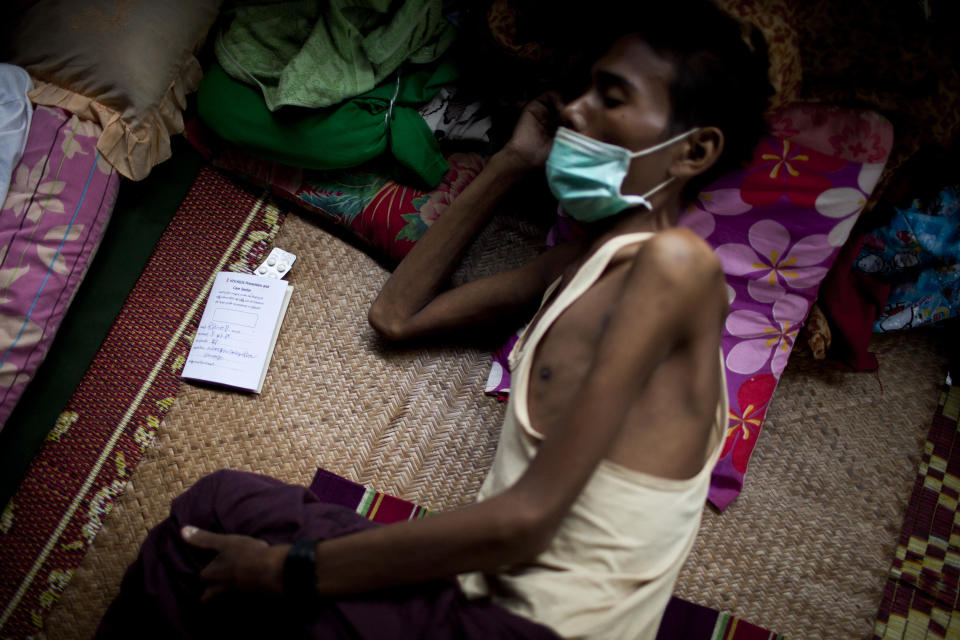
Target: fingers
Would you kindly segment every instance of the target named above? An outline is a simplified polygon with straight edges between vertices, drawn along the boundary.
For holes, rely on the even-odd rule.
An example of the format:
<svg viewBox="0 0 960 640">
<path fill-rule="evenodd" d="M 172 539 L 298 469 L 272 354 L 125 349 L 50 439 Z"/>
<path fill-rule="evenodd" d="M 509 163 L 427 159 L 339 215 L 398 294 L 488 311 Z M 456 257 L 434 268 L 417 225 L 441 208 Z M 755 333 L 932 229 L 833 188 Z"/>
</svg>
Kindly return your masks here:
<svg viewBox="0 0 960 640">
<path fill-rule="evenodd" d="M 560 93 L 554 90 L 552 90 L 544 93 L 538 98 L 553 109 L 557 111 L 561 110 L 565 104 Z"/>
<path fill-rule="evenodd" d="M 226 592 L 227 588 L 222 584 L 212 584 L 206 588 L 201 596 L 201 603 L 207 603 L 212 599 Z"/>
<path fill-rule="evenodd" d="M 206 588 L 201 597 L 201 602 L 206 602 L 219 595 L 236 587 L 238 582 L 235 573 L 235 568 L 223 555 L 219 555 L 215 558 L 200 571 L 199 576 L 202 582 L 206 583 Z"/>
<path fill-rule="evenodd" d="M 548 91 L 539 95 L 532 101 L 531 105 L 541 106 L 547 110 L 546 115 L 553 118 L 562 110 L 565 104 L 560 93 L 556 91 Z"/>
<path fill-rule="evenodd" d="M 214 560 L 207 564 L 200 572 L 199 576 L 204 582 L 213 583 L 219 583 L 229 578 L 229 567 L 223 567 L 225 563 L 221 556 L 217 556 Z"/>
<path fill-rule="evenodd" d="M 203 530 L 191 525 L 186 525 L 181 530 L 181 537 L 189 544 L 198 548 L 216 550 L 221 550 L 224 546 L 223 541 L 227 536 Z"/>
<path fill-rule="evenodd" d="M 550 91 L 552 92 L 548 92 L 547 96 L 553 109 L 556 114 L 559 114 L 564 108 L 566 104 L 562 97 L 560 93 L 555 91 Z"/>
<path fill-rule="evenodd" d="M 537 113 L 541 119 L 553 119 L 559 111 L 563 108 L 563 104 L 561 96 L 557 92 L 551 91 L 539 95 L 530 102 L 526 108 L 529 112 Z"/>
</svg>

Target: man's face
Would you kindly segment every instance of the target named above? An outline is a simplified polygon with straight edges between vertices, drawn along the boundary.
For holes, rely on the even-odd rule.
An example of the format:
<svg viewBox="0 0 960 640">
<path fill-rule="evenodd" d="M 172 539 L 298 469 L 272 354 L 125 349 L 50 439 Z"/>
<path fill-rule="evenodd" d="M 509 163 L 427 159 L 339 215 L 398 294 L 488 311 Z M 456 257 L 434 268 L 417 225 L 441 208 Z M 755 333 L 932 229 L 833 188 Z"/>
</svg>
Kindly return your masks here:
<svg viewBox="0 0 960 640">
<path fill-rule="evenodd" d="M 619 40 L 593 65 L 590 85 L 584 93 L 564 107 L 560 115 L 564 125 L 586 136 L 635 151 L 652 146 L 666 137 L 671 115 L 669 84 L 674 72 L 672 63 L 660 57 L 639 37 L 627 36 Z M 621 189 L 624 194 L 640 194 L 666 179 L 671 154 L 668 149 L 634 159 Z"/>
</svg>

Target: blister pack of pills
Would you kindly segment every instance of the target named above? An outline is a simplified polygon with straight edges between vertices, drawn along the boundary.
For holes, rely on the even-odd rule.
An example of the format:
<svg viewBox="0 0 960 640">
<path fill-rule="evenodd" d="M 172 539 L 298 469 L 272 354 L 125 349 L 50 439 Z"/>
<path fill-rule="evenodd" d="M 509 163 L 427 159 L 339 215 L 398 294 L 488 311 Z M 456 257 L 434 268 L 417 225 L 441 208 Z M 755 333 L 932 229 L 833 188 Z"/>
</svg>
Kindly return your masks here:
<svg viewBox="0 0 960 640">
<path fill-rule="evenodd" d="M 278 248 L 273 248 L 263 263 L 255 269 L 254 274 L 260 276 L 278 279 L 283 278 L 291 269 L 296 259 L 296 255 Z"/>
</svg>

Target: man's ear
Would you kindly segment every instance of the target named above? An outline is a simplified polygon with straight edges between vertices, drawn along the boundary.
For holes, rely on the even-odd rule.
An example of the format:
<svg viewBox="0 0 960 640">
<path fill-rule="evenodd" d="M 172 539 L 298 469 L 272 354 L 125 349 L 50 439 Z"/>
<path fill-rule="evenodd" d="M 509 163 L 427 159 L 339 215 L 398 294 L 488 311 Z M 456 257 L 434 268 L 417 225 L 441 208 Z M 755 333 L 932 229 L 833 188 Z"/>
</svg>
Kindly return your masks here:
<svg viewBox="0 0 960 640">
<path fill-rule="evenodd" d="M 687 137 L 679 147 L 679 151 L 670 169 L 670 174 L 678 178 L 689 179 L 706 171 L 715 163 L 722 153 L 724 142 L 723 132 L 718 127 L 708 126 L 698 129 Z"/>
</svg>

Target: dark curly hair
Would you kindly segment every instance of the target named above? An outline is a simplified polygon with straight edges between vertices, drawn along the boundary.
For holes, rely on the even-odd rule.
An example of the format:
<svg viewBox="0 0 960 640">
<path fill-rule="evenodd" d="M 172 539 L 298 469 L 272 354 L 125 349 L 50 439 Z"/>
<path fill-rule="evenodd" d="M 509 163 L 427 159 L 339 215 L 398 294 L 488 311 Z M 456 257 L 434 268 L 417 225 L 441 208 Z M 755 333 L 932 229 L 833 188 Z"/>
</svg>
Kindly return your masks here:
<svg viewBox="0 0 960 640">
<path fill-rule="evenodd" d="M 763 115 L 773 91 L 768 79 L 768 61 L 766 43 L 758 29 L 743 24 L 707 0 L 668 0 L 656 3 L 592 0 L 589 24 L 592 55 L 594 60 L 619 37 L 635 34 L 675 68 L 669 87 L 672 113 L 668 137 L 698 127 L 715 126 L 724 133 L 724 149 L 712 168 L 688 181 L 683 193 L 684 204 L 692 202 L 703 188 L 720 176 L 751 160 L 753 150 L 766 129 Z M 586 25 L 581 22 L 581 34 Z"/>
<path fill-rule="evenodd" d="M 758 29 L 742 24 L 713 4 L 704 0 L 669 0 L 654 7 L 646 3 L 641 19 L 631 24 L 640 26 L 623 32 L 637 34 L 656 52 L 674 65 L 674 75 L 670 84 L 672 118 L 669 135 L 675 135 L 696 127 L 715 126 L 724 133 L 724 148 L 716 163 L 705 172 L 691 179 L 685 187 L 683 197 L 685 204 L 694 201 L 701 190 L 716 179 L 748 162 L 766 127 L 763 115 L 773 91 L 768 79 L 768 61 L 766 43 Z"/>
</svg>

